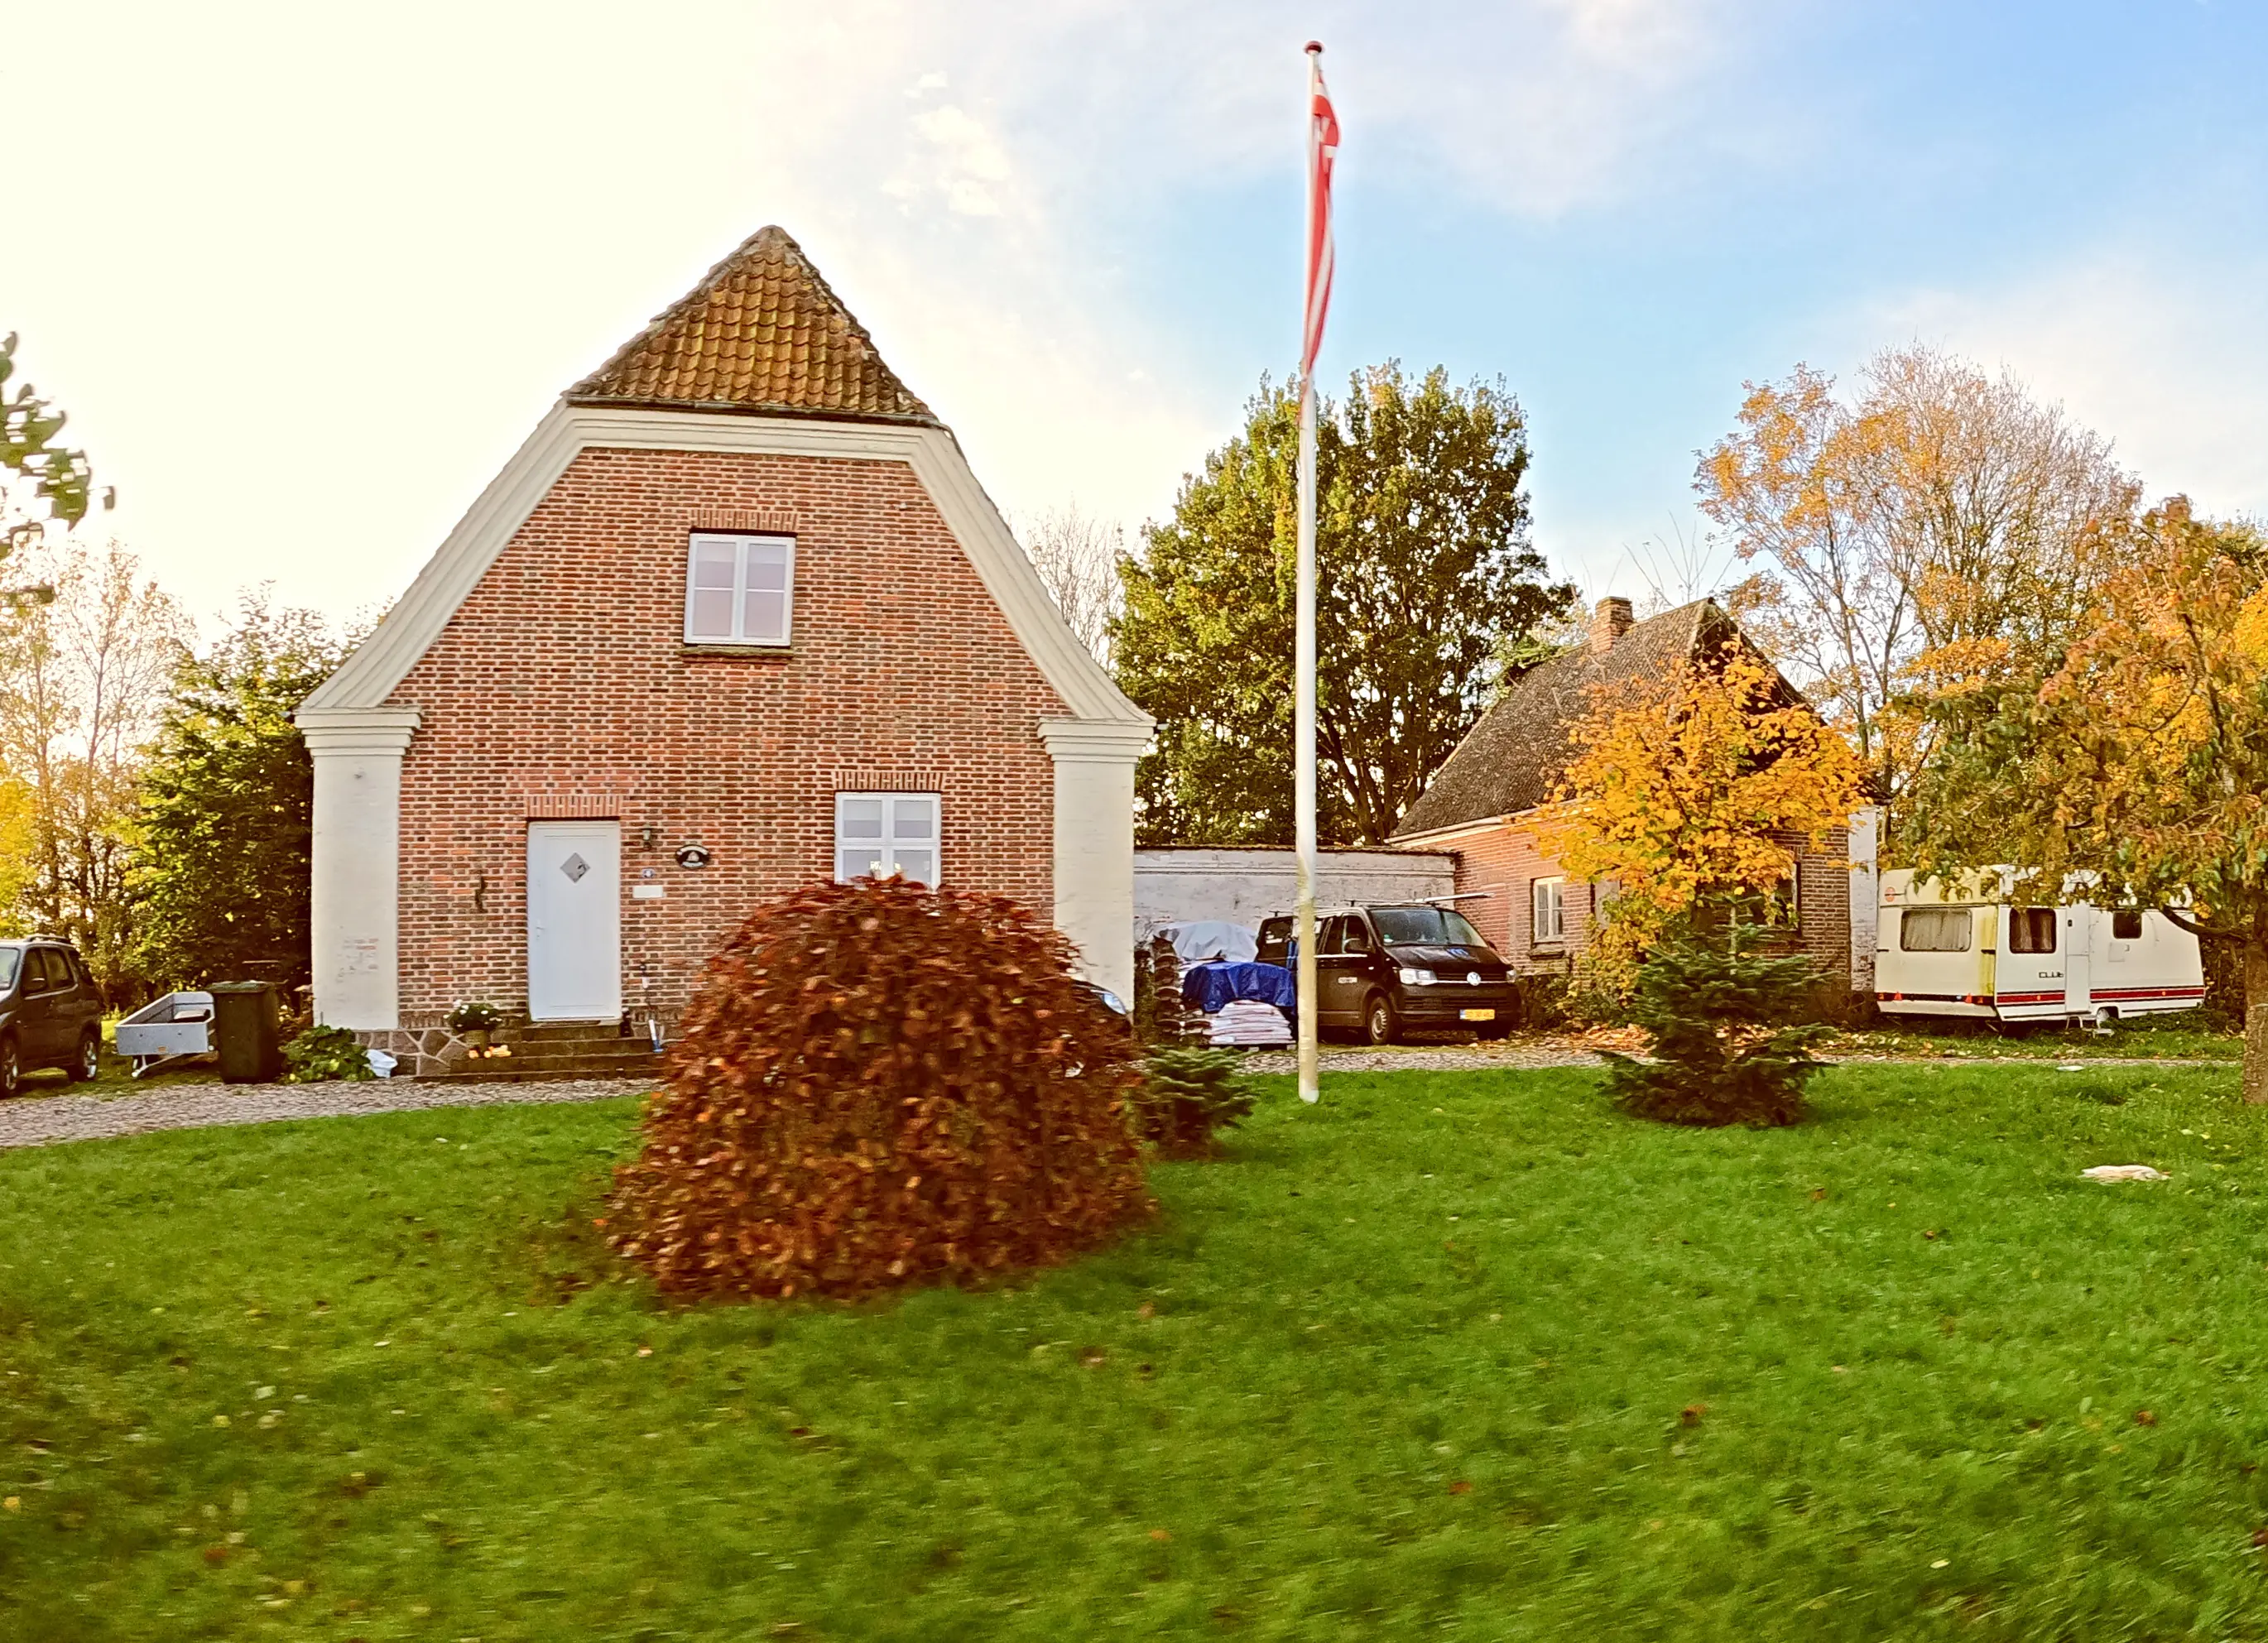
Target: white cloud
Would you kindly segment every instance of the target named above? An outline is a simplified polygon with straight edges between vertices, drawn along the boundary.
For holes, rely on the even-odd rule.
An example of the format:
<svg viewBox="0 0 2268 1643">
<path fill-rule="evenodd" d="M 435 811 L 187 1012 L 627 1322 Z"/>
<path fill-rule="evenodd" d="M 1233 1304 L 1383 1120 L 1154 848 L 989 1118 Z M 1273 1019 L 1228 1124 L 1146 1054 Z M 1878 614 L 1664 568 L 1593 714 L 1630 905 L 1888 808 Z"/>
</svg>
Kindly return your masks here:
<svg viewBox="0 0 2268 1643">
<path fill-rule="evenodd" d="M 1241 396 L 1289 337 L 1255 339 L 1246 357 L 1210 356 L 1122 260 L 1204 190 L 1299 185 L 1302 41 L 1322 33 L 1349 134 L 1342 170 L 1351 187 L 1438 191 L 1445 178 L 1491 209 L 1560 213 L 1648 186 L 1659 165 L 1691 163 L 1681 134 L 1727 123 L 1737 17 L 1785 0 L 1540 0 L 1386 12 L 1372 5 L 974 0 L 947 9 L 902 0 L 679 0 L 666 26 L 602 0 L 406 0 L 379 13 L 252 0 L 185 11 L 163 0 L 87 0 L 19 18 L 11 30 L 11 117 L 44 133 L 87 203 L 33 256 L 0 260 L 0 321 L 23 331 L 33 379 L 64 398 L 104 479 L 121 486 L 120 530 L 198 608 L 222 608 L 243 583 L 275 578 L 284 595 L 343 610 L 396 593 L 553 398 L 747 232 L 776 220 L 799 236 L 907 380 L 952 423 L 1002 502 L 1029 513 L 1072 497 L 1131 525 L 1169 506 L 1177 478 L 1233 425 Z M 1189 269 L 1169 300 L 1202 303 L 1217 285 L 1285 279 L 1283 269 Z"/>
<path fill-rule="evenodd" d="M 1883 303 L 1875 315 L 1875 331 L 1895 341 L 1911 335 L 2009 370 L 2043 397 L 2061 402 L 2075 417 L 2114 440 L 2121 461 L 2138 471 L 2152 496 L 2183 490 L 2211 512 L 2268 512 L 2268 317 L 2256 294 L 2268 286 L 2268 265 L 2233 267 L 2191 261 L 2175 264 L 2142 253 L 2106 251 L 1995 289 L 1971 292 L 1921 291 Z"/>
</svg>

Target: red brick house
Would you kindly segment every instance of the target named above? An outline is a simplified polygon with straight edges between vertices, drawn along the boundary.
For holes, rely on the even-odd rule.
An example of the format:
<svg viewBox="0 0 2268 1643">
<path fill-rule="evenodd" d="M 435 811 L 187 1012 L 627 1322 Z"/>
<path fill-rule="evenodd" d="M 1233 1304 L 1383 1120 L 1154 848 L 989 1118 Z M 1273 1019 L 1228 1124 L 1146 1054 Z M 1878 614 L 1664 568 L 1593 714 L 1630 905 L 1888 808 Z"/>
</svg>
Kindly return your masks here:
<svg viewBox="0 0 2268 1643">
<path fill-rule="evenodd" d="M 1727 643 L 1747 644 L 1736 623 L 1712 600 L 1703 600 L 1638 623 L 1627 599 L 1609 598 L 1597 607 L 1585 645 L 1521 676 L 1478 721 L 1399 822 L 1395 845 L 1456 852 L 1459 905 L 1485 938 L 1521 973 L 1563 971 L 1587 943 L 1602 906 L 1602 887 L 1571 879 L 1539 845 L 1535 829 L 1537 811 L 1548 802 L 1572 754 L 1572 732 L 1592 708 L 1598 688 L 1666 671 L 1681 660 L 1720 653 Z M 1870 991 L 1874 924 L 1871 822 L 1855 817 L 1857 863 L 1852 830 L 1836 829 L 1815 842 L 1792 837 L 1785 841 L 1797 857 L 1793 885 L 1799 941 L 1834 974 Z"/>
<path fill-rule="evenodd" d="M 453 1001 L 482 998 L 541 1021 L 673 1015 L 719 940 L 755 904 L 806 881 L 879 870 L 1007 895 L 1051 913 L 1095 981 L 1130 991 L 1133 768 L 1152 726 L 1070 631 L 944 424 L 898 379 L 793 240 L 767 227 L 559 401 L 368 639 L 296 715 L 314 763 L 313 971 L 318 1018 L 421 1051 Z"/>
</svg>

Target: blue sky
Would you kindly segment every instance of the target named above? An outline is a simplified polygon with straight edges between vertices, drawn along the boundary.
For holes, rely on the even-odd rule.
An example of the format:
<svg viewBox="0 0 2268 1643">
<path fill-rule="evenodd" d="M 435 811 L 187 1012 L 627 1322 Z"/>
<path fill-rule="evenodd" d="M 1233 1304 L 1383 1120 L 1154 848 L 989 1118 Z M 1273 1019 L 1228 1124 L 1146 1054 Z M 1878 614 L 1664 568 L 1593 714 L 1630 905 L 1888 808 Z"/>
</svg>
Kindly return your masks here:
<svg viewBox="0 0 2268 1643">
<path fill-rule="evenodd" d="M 1262 371 L 1281 372 L 1296 341 L 1301 41 L 1321 36 L 1344 122 L 1339 284 L 1326 372 L 1388 357 L 1506 380 L 1531 417 L 1537 543 L 1594 595 L 1676 578 L 1661 544 L 1693 536 L 1693 453 L 1727 429 L 1744 380 L 1784 375 L 1798 360 L 1846 374 L 1879 347 L 1921 339 L 2008 369 L 2112 439 L 2154 493 L 2184 489 L 2213 511 L 2268 511 L 2268 6 L 2220 4 L 1789 4 L 1766 0 L 1521 0 L 1498 5 L 841 4 L 512 4 L 409 0 L 379 11 L 221 4 L 197 9 L 84 0 L 12 21 L 0 98 L 45 138 L 57 182 L 35 206 L 19 189 L 0 273 L 0 320 L 122 499 L 109 525 L 202 615 L 254 581 L 341 615 L 394 596 L 555 395 L 755 226 L 777 220 L 799 237 L 905 378 L 955 427 L 993 495 L 1015 515 L 1073 503 L 1132 527 L 1169 508 L 1179 476 L 1231 432 Z"/>
</svg>

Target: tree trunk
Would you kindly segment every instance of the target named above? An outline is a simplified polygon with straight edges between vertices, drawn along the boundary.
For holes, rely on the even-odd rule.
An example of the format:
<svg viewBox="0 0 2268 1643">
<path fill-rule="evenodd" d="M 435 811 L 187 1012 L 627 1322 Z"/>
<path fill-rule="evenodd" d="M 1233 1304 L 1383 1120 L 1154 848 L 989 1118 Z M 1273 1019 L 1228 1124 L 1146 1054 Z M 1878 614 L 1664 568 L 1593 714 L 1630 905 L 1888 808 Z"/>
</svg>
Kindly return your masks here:
<svg viewBox="0 0 2268 1643">
<path fill-rule="evenodd" d="M 2246 942 L 2244 952 L 2245 1002 L 2242 1086 L 2244 1101 L 2251 1104 L 2268 1104 L 2268 945 L 2257 937 Z"/>
</svg>

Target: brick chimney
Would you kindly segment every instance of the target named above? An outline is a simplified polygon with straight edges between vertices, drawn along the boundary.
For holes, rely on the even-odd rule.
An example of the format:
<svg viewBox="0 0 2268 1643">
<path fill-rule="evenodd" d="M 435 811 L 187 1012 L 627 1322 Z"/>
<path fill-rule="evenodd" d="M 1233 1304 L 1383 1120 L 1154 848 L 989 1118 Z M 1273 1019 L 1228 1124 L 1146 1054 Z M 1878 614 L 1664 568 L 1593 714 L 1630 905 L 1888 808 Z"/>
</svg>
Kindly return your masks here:
<svg viewBox="0 0 2268 1643">
<path fill-rule="evenodd" d="M 1628 598 L 1610 596 L 1598 600 L 1591 623 L 1588 644 L 1592 650 L 1602 652 L 1611 650 L 1618 639 L 1629 631 L 1635 623 L 1633 606 Z"/>
</svg>

